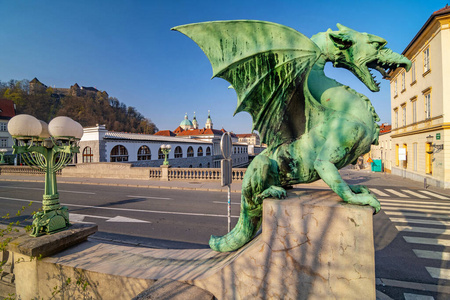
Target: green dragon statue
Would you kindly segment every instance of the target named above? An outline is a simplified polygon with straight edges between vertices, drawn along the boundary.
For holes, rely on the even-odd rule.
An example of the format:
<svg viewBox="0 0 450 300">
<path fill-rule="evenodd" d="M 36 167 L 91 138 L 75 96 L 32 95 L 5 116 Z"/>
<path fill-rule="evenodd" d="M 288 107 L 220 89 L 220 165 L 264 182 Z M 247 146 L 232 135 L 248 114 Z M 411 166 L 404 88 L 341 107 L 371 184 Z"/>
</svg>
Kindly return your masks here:
<svg viewBox="0 0 450 300">
<path fill-rule="evenodd" d="M 390 71 L 400 67 L 410 70 L 411 62 L 406 58 L 385 47 L 387 43 L 384 39 L 367 33 L 361 33 L 339 24 L 338 31 L 329 30 L 315 35 L 310 39 L 293 29 L 282 25 L 263 21 L 242 20 L 209 22 L 184 25 L 173 28 L 195 41 L 207 56 L 213 67 L 213 77 L 219 77 L 229 81 L 239 97 L 236 112 L 248 111 L 253 119 L 253 129 L 260 133 L 262 141 L 269 147 L 254 159 L 246 171 L 242 186 L 240 218 L 234 229 L 222 237 L 211 236 L 209 244 L 213 250 L 224 252 L 236 250 L 251 240 L 261 226 L 263 198 L 272 197 L 282 198 L 286 196 L 285 187 L 293 184 L 308 183 L 321 179 L 347 203 L 372 206 L 377 214 L 381 204 L 365 186 L 349 186 L 340 176 L 338 169 L 357 161 L 358 157 L 370 151 L 370 145 L 378 143 L 379 127 L 376 122 L 380 120 L 369 99 L 365 96 L 325 76 L 324 69 L 326 62 L 332 62 L 334 66 L 348 69 L 373 92 L 379 91 L 379 86 L 370 70 L 376 68 L 385 78 Z"/>
</svg>

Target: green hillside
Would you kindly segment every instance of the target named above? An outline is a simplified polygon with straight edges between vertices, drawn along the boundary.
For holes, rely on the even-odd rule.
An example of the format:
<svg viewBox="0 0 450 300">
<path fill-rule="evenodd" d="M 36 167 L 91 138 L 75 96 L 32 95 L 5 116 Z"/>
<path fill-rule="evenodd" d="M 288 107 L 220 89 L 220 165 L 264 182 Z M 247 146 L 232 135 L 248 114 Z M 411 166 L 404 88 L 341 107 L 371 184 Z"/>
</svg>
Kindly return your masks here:
<svg viewBox="0 0 450 300">
<path fill-rule="evenodd" d="M 67 116 L 77 121 L 84 127 L 99 124 L 104 124 L 108 130 L 152 134 L 159 130 L 150 119 L 146 118 L 133 107 L 128 107 L 116 98 L 110 96 L 105 92 L 95 90 L 97 89 L 87 90 L 81 89 L 82 93 L 76 93 L 72 89 L 56 89 L 46 86 L 34 79 L 39 84 L 30 84 L 30 80 L 11 80 L 8 82 L 0 82 L 0 97 L 13 100 L 16 105 L 16 114 L 30 114 L 43 121 L 48 122 L 56 116 Z"/>
</svg>

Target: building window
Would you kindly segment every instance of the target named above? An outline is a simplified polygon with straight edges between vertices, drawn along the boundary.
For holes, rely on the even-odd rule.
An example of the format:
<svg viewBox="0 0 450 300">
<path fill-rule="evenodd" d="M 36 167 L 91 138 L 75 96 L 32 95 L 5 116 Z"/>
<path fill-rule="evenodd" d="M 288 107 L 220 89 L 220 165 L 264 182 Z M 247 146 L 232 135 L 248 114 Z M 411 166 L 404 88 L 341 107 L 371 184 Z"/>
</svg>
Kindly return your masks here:
<svg viewBox="0 0 450 300">
<path fill-rule="evenodd" d="M 174 158 L 182 158 L 183 153 L 182 152 L 182 148 L 179 146 L 178 145 L 175 149 L 174 156 Z"/>
<path fill-rule="evenodd" d="M 82 163 L 89 163 L 93 162 L 93 155 L 91 147 L 87 146 L 88 147 L 85 147 L 82 153 Z"/>
<path fill-rule="evenodd" d="M 137 156 L 138 161 L 141 160 L 151 160 L 151 152 L 148 146 L 147 146 L 144 145 L 139 148 Z"/>
<path fill-rule="evenodd" d="M 197 152 L 197 156 L 199 157 L 203 156 L 203 151 L 202 147 L 199 147 Z"/>
<path fill-rule="evenodd" d="M 396 107 L 394 110 L 394 127 L 397 128 L 398 128 L 398 110 Z"/>
<path fill-rule="evenodd" d="M 407 144 L 404 144 L 403 147 L 405 150 L 406 158 L 403 162 L 403 168 L 406 169 L 407 169 L 408 157 L 408 153 Z"/>
<path fill-rule="evenodd" d="M 7 131 L 7 123 L 0 123 L 0 131 Z"/>
<path fill-rule="evenodd" d="M 424 53 L 424 74 L 428 72 L 429 70 L 430 72 L 430 53 L 429 46 L 428 48 L 424 50 L 423 55 Z"/>
<path fill-rule="evenodd" d="M 404 71 L 401 76 L 402 84 L 402 92 L 405 91 L 406 88 L 405 83 L 405 78 L 406 74 Z"/>
<path fill-rule="evenodd" d="M 398 94 L 398 93 L 397 78 L 396 80 L 395 78 L 394 87 L 394 96 L 395 98 Z"/>
<path fill-rule="evenodd" d="M 8 140 L 6 139 L 0 139 L 0 147 L 8 147 L 8 142 L 7 144 Z"/>
<path fill-rule="evenodd" d="M 413 146 L 414 166 L 414 171 L 417 171 L 417 143 L 414 143 Z"/>
<path fill-rule="evenodd" d="M 416 81 L 416 74 L 415 61 L 412 62 L 411 73 L 411 84 L 414 84 Z"/>
<path fill-rule="evenodd" d="M 431 117 L 431 93 L 428 93 L 424 95 L 425 109 L 425 119 L 430 119 Z"/>
<path fill-rule="evenodd" d="M 165 156 L 161 149 L 162 148 L 159 148 L 158 153 L 158 159 L 165 159 Z"/>
<path fill-rule="evenodd" d="M 187 151 L 187 157 L 194 157 L 194 151 L 192 147 L 190 146 Z"/>
<path fill-rule="evenodd" d="M 128 161 L 128 153 L 127 149 L 123 146 L 121 145 L 117 145 L 111 150 L 110 159 L 111 162 L 124 162 Z"/>
<path fill-rule="evenodd" d="M 402 126 L 406 126 L 406 104 L 404 105 L 402 105 Z"/>
<path fill-rule="evenodd" d="M 211 149 L 212 148 L 208 147 L 206 149 L 206 156 L 211 156 Z"/>
<path fill-rule="evenodd" d="M 415 96 L 412 101 L 412 119 L 413 123 L 416 123 L 417 121 L 417 99 Z"/>
</svg>

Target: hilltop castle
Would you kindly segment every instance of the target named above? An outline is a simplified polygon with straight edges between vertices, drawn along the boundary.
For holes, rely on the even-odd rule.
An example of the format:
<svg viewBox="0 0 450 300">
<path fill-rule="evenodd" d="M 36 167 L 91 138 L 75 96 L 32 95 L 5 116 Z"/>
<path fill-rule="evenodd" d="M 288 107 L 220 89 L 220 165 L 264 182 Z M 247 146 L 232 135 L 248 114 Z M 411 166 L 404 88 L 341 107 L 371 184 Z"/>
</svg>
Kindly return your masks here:
<svg viewBox="0 0 450 300">
<path fill-rule="evenodd" d="M 88 87 L 80 86 L 76 83 L 69 88 L 62 88 L 50 87 L 52 90 L 52 95 L 59 96 L 59 97 L 64 96 L 77 96 L 92 95 L 96 95 L 99 93 L 106 98 L 110 97 L 106 91 L 100 91 L 94 87 Z M 49 87 L 42 83 L 35 77 L 34 79 L 30 81 L 29 86 L 30 93 L 35 93 L 42 92 L 48 89 Z"/>
</svg>

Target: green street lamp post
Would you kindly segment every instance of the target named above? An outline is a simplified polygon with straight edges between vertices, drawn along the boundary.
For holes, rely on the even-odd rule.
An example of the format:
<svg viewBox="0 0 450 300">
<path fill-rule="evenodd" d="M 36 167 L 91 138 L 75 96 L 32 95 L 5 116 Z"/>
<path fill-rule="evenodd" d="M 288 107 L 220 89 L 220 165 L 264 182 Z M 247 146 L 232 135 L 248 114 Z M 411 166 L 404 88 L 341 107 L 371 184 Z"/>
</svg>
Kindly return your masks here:
<svg viewBox="0 0 450 300">
<path fill-rule="evenodd" d="M 3 148 L 1 149 L 0 150 L 0 164 L 5 164 L 4 155 L 7 151 L 8 150 Z"/>
<path fill-rule="evenodd" d="M 168 155 L 171 150 L 171 145 L 167 145 L 163 144 L 162 146 L 161 144 L 161 151 L 165 156 L 165 161 L 164 159 L 163 165 L 169 165 L 168 156 Z"/>
<path fill-rule="evenodd" d="M 83 129 L 80 124 L 67 117 L 56 117 L 48 124 L 29 115 L 17 115 L 10 120 L 8 124 L 8 130 L 15 141 L 13 148 L 13 154 L 20 154 L 24 162 L 32 168 L 43 170 L 45 173 L 45 191 L 43 197 L 43 204 L 42 211 L 38 212 L 33 216 L 32 231 L 31 235 L 36 237 L 45 234 L 49 234 L 64 230 L 70 226 L 69 219 L 69 215 L 67 207 L 60 205 L 57 188 L 56 173 L 70 163 L 75 153 L 79 153 L 78 143 L 83 134 Z"/>
</svg>

